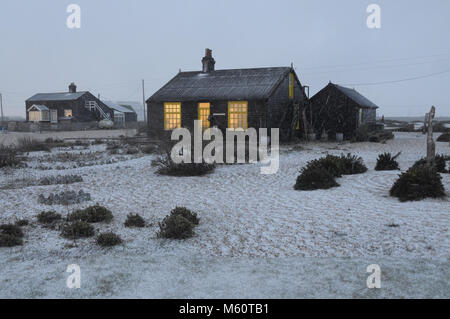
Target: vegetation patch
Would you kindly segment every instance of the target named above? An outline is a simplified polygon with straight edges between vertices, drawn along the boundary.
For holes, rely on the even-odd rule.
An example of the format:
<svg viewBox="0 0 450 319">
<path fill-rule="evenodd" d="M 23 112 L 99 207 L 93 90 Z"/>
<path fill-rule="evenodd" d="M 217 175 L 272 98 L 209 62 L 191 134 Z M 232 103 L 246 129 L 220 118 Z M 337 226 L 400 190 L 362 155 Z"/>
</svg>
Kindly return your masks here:
<svg viewBox="0 0 450 319">
<path fill-rule="evenodd" d="M 51 224 L 61 220 L 62 218 L 61 214 L 59 214 L 53 211 L 43 211 L 38 214 L 37 217 L 38 222 L 42 224 Z"/>
<path fill-rule="evenodd" d="M 97 244 L 103 247 L 110 247 L 118 245 L 122 243 L 123 242 L 121 238 L 117 234 L 110 232 L 106 233 L 103 233 L 98 236 L 97 240 Z"/>
<path fill-rule="evenodd" d="M 44 177 L 39 180 L 39 185 L 55 185 L 64 184 L 64 185 L 76 183 L 80 182 L 84 182 L 81 176 L 77 175 L 57 175 L 59 176 L 54 176 Z"/>
<path fill-rule="evenodd" d="M 20 165 L 21 164 L 21 160 L 18 156 L 17 151 L 14 147 L 8 147 L 1 145 L 0 146 L 0 168 L 7 167 L 15 167 Z"/>
<path fill-rule="evenodd" d="M 184 217 L 180 215 L 173 215 L 171 214 L 164 218 L 164 219 L 159 225 L 160 229 L 157 235 L 162 238 L 177 239 L 186 239 L 192 237 L 194 234 L 194 229 L 195 225 Z"/>
<path fill-rule="evenodd" d="M 28 226 L 29 224 L 29 220 L 25 219 L 20 219 L 16 221 L 15 224 L 16 225 L 20 227 Z"/>
<path fill-rule="evenodd" d="M 202 176 L 210 173 L 215 170 L 215 165 L 206 163 L 175 163 L 168 154 L 162 156 L 157 160 L 153 164 L 158 167 L 156 172 L 161 175 L 176 176 Z"/>
<path fill-rule="evenodd" d="M 199 223 L 199 219 L 196 213 L 190 210 L 185 207 L 176 207 L 171 211 L 171 215 L 179 215 L 183 217 L 195 225 L 198 225 Z"/>
<path fill-rule="evenodd" d="M 442 178 L 437 171 L 435 167 L 430 167 L 426 165 L 421 165 L 415 166 L 402 173 L 394 184 L 390 191 L 391 196 L 399 198 L 400 201 L 418 201 L 427 198 L 440 198 L 445 196 L 445 191 L 442 182 Z"/>
<path fill-rule="evenodd" d="M 64 224 L 62 228 L 61 236 L 65 238 L 72 239 L 86 238 L 94 236 L 94 227 L 90 224 L 84 221 L 77 220 L 69 223 Z"/>
<path fill-rule="evenodd" d="M 58 194 L 51 193 L 47 198 L 42 194 L 39 195 L 38 200 L 38 204 L 53 205 L 70 205 L 79 203 L 91 200 L 91 195 L 80 190 L 78 193 L 74 191 L 64 191 Z"/>
<path fill-rule="evenodd" d="M 401 153 L 399 153 L 393 157 L 391 153 L 384 153 L 379 155 L 377 159 L 377 163 L 375 169 L 377 171 L 398 170 L 400 169 L 399 164 L 396 160 Z"/>
<path fill-rule="evenodd" d="M 126 228 L 127 227 L 136 227 L 140 228 L 145 227 L 145 220 L 138 214 L 129 214 L 124 224 Z"/>
<path fill-rule="evenodd" d="M 20 152 L 28 153 L 29 152 L 36 152 L 41 151 L 50 152 L 50 148 L 45 142 L 34 139 L 31 137 L 23 137 L 18 139 L 18 147 L 17 147 Z"/>
<path fill-rule="evenodd" d="M 70 221 L 82 221 L 90 223 L 109 222 L 113 219 L 113 215 L 111 211 L 104 207 L 97 204 L 98 205 L 91 206 L 85 209 L 77 210 L 72 213 L 68 215 L 67 220 Z"/>
<path fill-rule="evenodd" d="M 22 238 L 13 236 L 6 234 L 0 233 L 0 247 L 11 247 L 23 245 L 23 242 Z"/>
<path fill-rule="evenodd" d="M 303 170 L 301 174 L 297 178 L 296 183 L 294 187 L 295 190 L 309 190 L 328 189 L 339 186 L 339 185 L 336 181 L 334 176 L 328 171 L 317 167 L 308 168 Z"/>
<path fill-rule="evenodd" d="M 20 227 L 20 226 L 12 224 L 2 224 L 4 225 L 0 225 L 0 233 L 4 235 L 9 235 L 14 237 L 23 238 L 24 235 Z"/>
</svg>

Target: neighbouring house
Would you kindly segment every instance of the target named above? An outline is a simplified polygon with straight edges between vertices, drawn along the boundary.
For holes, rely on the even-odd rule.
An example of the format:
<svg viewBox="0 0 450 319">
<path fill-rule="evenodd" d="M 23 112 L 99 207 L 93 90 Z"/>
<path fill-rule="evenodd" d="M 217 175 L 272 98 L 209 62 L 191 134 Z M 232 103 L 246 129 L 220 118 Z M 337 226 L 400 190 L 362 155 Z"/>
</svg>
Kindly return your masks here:
<svg viewBox="0 0 450 319">
<path fill-rule="evenodd" d="M 75 84 L 71 82 L 68 92 L 58 93 L 38 93 L 26 100 L 26 121 L 38 123 L 81 122 L 86 122 L 99 121 L 105 119 L 113 119 L 114 111 L 93 95 L 89 91 L 78 92 Z"/>
<path fill-rule="evenodd" d="M 126 127 L 128 124 L 137 122 L 137 115 L 133 108 L 131 106 L 127 105 L 122 105 L 115 103 L 111 101 L 103 101 L 103 103 L 113 110 L 114 114 L 114 123 L 116 127 Z"/>
<path fill-rule="evenodd" d="M 376 125 L 376 111 L 379 107 L 355 90 L 338 85 L 330 82 L 329 84 L 310 99 L 311 107 L 311 111 L 308 115 L 311 119 L 314 130 L 319 136 L 324 133 L 333 139 L 339 133 L 343 134 L 343 139 L 350 139 L 355 136 L 356 130 L 362 126 L 371 126 Z"/>
<path fill-rule="evenodd" d="M 165 85 L 147 100 L 147 111 L 149 134 L 156 136 L 169 136 L 173 129 L 184 127 L 192 130 L 194 126 L 194 120 L 201 120 L 204 128 L 210 127 L 210 114 L 215 124 L 219 129 L 280 128 L 280 139 L 288 139 L 302 132 L 303 119 L 302 115 L 307 103 L 305 91 L 297 75 L 292 67 L 276 67 L 215 70 L 215 62 L 211 50 L 207 49 L 202 61 L 202 71 L 180 72 Z"/>
</svg>

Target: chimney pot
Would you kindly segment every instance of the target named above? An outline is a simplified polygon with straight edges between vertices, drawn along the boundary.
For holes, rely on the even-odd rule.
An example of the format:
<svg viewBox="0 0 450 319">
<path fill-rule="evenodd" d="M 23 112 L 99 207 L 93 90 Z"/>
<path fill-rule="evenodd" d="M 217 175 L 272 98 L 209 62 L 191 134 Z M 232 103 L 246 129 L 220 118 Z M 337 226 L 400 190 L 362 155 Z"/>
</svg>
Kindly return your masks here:
<svg viewBox="0 0 450 319">
<path fill-rule="evenodd" d="M 203 66 L 202 70 L 204 73 L 208 73 L 215 70 L 215 61 L 213 57 L 212 56 L 212 50 L 207 48 L 206 50 L 205 48 L 205 56 L 202 60 L 202 64 Z"/>
<path fill-rule="evenodd" d="M 77 87 L 73 81 L 69 86 L 69 93 L 76 93 Z"/>
</svg>

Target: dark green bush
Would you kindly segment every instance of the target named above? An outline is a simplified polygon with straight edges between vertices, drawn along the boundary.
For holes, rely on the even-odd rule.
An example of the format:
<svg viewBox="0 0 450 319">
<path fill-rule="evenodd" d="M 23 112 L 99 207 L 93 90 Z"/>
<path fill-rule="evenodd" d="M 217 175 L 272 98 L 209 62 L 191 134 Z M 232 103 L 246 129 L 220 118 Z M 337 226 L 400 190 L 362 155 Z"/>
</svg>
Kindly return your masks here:
<svg viewBox="0 0 450 319">
<path fill-rule="evenodd" d="M 390 191 L 391 196 L 399 198 L 400 201 L 417 201 L 429 197 L 434 198 L 445 197 L 445 191 L 442 182 L 442 178 L 434 167 L 430 167 L 426 165 L 420 165 L 418 166 L 414 166 L 403 173 L 402 173 L 394 184 Z"/>
<path fill-rule="evenodd" d="M 157 235 L 158 237 L 174 239 L 186 239 L 193 236 L 194 232 L 193 231 L 195 225 L 181 215 L 176 214 L 172 214 L 166 217 L 165 217 L 163 221 L 159 224 L 160 230 Z"/>
<path fill-rule="evenodd" d="M 349 152 L 346 156 L 342 155 L 339 157 L 338 166 L 342 175 L 349 175 L 360 174 L 364 173 L 368 170 L 364 163 L 362 158 L 355 155 L 351 155 Z"/>
<path fill-rule="evenodd" d="M 295 190 L 308 190 L 327 189 L 339 186 L 339 184 L 335 181 L 335 177 L 327 170 L 315 167 L 311 167 L 303 170 L 301 174 L 297 177 L 297 181 L 294 187 Z"/>
<path fill-rule="evenodd" d="M 31 137 L 23 137 L 19 139 L 18 140 L 18 150 L 25 153 L 29 152 L 33 152 L 42 151 L 50 152 L 50 147 L 44 142 L 34 139 Z"/>
<path fill-rule="evenodd" d="M 50 224 L 61 220 L 62 218 L 61 214 L 59 214 L 53 211 L 43 211 L 38 214 L 37 217 L 38 222 L 42 224 Z"/>
<path fill-rule="evenodd" d="M 69 223 L 64 224 L 62 228 L 61 236 L 65 238 L 72 239 L 85 238 L 94 236 L 94 227 L 90 224 L 84 221 L 77 220 Z"/>
<path fill-rule="evenodd" d="M 0 247 L 10 247 L 23 245 L 23 242 L 22 238 L 13 236 L 11 235 L 0 233 Z"/>
<path fill-rule="evenodd" d="M 439 173 L 447 173 L 446 166 L 446 161 L 449 161 L 450 159 L 449 157 L 442 154 L 438 154 L 435 156 L 435 160 L 433 164 L 433 165 Z M 413 165 L 415 167 L 422 166 L 427 164 L 426 158 L 423 158 L 419 160 Z"/>
<path fill-rule="evenodd" d="M 2 224 L 4 225 L 0 225 L 0 233 L 4 235 L 9 235 L 14 237 L 23 238 L 24 235 L 21 229 L 18 225 L 10 224 Z"/>
<path fill-rule="evenodd" d="M 117 235 L 111 232 L 107 233 L 103 233 L 98 236 L 97 240 L 97 244 L 103 247 L 110 247 L 115 246 L 122 243 L 122 239 Z"/>
<path fill-rule="evenodd" d="M 145 220 L 138 214 L 129 214 L 124 224 L 126 228 L 127 227 L 138 227 L 140 228 L 145 227 Z"/>
<path fill-rule="evenodd" d="M 450 133 L 445 133 L 441 135 L 437 138 L 438 143 L 439 142 L 450 142 Z"/>
<path fill-rule="evenodd" d="M 68 221 L 77 221 L 75 220 L 84 221 L 90 223 L 109 222 L 113 219 L 113 215 L 111 211 L 104 207 L 98 205 L 91 206 L 85 209 L 77 210 L 67 216 Z"/>
<path fill-rule="evenodd" d="M 171 211 L 171 215 L 179 215 L 185 218 L 195 225 L 198 225 L 199 223 L 199 219 L 196 213 L 184 207 L 176 207 Z"/>
<path fill-rule="evenodd" d="M 342 175 L 342 171 L 340 167 L 340 159 L 338 156 L 330 155 L 326 155 L 328 156 L 322 158 L 313 160 L 307 163 L 306 167 L 302 170 L 311 170 L 315 169 L 327 171 L 331 176 L 336 177 L 341 177 Z"/>
<path fill-rule="evenodd" d="M 215 164 L 201 163 L 176 163 L 171 159 L 170 155 L 164 155 L 155 161 L 154 165 L 158 166 L 157 173 L 161 175 L 176 176 L 202 176 L 207 174 L 213 172 L 215 168 Z"/>
<path fill-rule="evenodd" d="M 20 227 L 26 226 L 29 225 L 29 221 L 26 219 L 19 219 L 21 220 L 17 220 L 15 223 L 15 225 L 19 226 Z"/>
<path fill-rule="evenodd" d="M 400 154 L 400 153 L 394 156 L 393 157 L 391 153 L 383 153 L 378 156 L 376 165 L 375 170 L 379 171 L 392 170 L 399 170 L 399 165 L 397 161 L 396 160 Z"/>
</svg>

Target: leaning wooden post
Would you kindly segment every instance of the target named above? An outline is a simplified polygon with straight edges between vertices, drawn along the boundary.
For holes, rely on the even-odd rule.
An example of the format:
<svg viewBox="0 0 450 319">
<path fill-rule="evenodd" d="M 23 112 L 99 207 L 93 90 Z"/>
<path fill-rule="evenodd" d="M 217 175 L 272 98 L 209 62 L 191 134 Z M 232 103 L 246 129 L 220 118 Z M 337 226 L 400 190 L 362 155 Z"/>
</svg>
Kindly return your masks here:
<svg viewBox="0 0 450 319">
<path fill-rule="evenodd" d="M 435 116 L 435 108 L 436 107 L 432 106 L 427 118 L 428 121 L 427 126 L 427 165 L 429 166 L 433 165 L 435 158 L 435 144 L 433 138 L 433 123 L 432 123 Z"/>
</svg>

